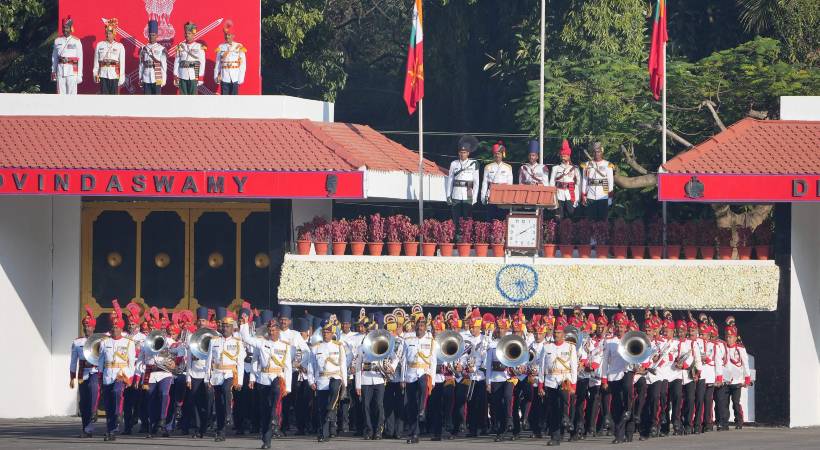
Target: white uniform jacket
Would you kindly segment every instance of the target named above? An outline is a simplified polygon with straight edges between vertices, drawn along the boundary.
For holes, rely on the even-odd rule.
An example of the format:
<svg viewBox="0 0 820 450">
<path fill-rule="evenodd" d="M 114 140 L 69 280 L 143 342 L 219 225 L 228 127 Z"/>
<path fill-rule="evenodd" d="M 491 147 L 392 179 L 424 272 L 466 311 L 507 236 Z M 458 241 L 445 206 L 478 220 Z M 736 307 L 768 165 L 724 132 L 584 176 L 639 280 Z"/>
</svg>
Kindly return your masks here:
<svg viewBox="0 0 820 450">
<path fill-rule="evenodd" d="M 580 199 L 581 173 L 577 166 L 570 164 L 562 164 L 564 163 L 552 167 L 549 185 L 556 187 L 556 200 L 561 201 L 570 201 L 576 207 Z"/>
<path fill-rule="evenodd" d="M 747 385 L 751 384 L 751 374 L 748 362 L 748 356 L 745 347 L 736 344 L 733 346 L 726 346 L 726 356 L 724 370 L 724 382 L 731 385 L 743 384 Z"/>
<path fill-rule="evenodd" d="M 70 369 L 71 379 L 79 378 L 80 382 L 88 380 L 89 375 L 98 373 L 99 371 L 98 367 L 89 363 L 85 358 L 83 352 L 83 348 L 87 340 L 87 337 L 79 337 L 72 342 L 71 349 Z M 77 372 L 81 367 L 82 371 L 79 373 L 79 377 L 77 377 Z"/>
<path fill-rule="evenodd" d="M 211 385 L 220 385 L 228 379 L 233 379 L 232 382 L 242 384 L 244 376 L 244 369 L 245 349 L 241 339 L 233 336 L 220 338 L 212 338 L 208 356 L 208 360 L 206 364 L 207 370 L 206 378 Z"/>
<path fill-rule="evenodd" d="M 565 341 L 560 344 L 554 343 L 548 343 L 542 347 L 540 360 L 542 365 L 540 372 L 543 375 L 540 381 L 543 386 L 555 389 L 560 388 L 562 383 L 567 380 L 574 386 L 576 385 L 578 372 L 578 357 L 575 344 Z"/>
<path fill-rule="evenodd" d="M 519 184 L 526 185 L 537 185 L 548 186 L 550 179 L 549 174 L 545 165 L 538 163 L 533 164 L 525 163 L 519 168 Z"/>
<path fill-rule="evenodd" d="M 307 369 L 307 377 L 310 384 L 315 384 L 317 390 L 328 390 L 330 387 L 330 379 L 336 379 L 341 380 L 342 386 L 346 387 L 348 370 L 344 344 L 336 340 L 332 340 L 328 342 L 322 342 L 311 347 L 310 360 Z"/>
<path fill-rule="evenodd" d="M 614 165 L 604 159 L 598 162 L 592 161 L 581 163 L 582 174 L 581 187 L 581 193 L 583 199 L 594 200 L 609 199 L 614 189 Z"/>
<path fill-rule="evenodd" d="M 513 174 L 512 167 L 508 164 L 504 162 L 499 163 L 493 162 L 485 165 L 484 169 L 481 193 L 482 202 L 487 204 L 492 186 L 494 184 L 502 184 L 513 185 Z"/>
<path fill-rule="evenodd" d="M 162 86 L 166 85 L 167 61 L 167 53 L 165 47 L 158 43 L 148 43 L 140 49 L 139 58 L 139 75 L 140 79 L 143 84 L 158 84 Z"/>
<path fill-rule="evenodd" d="M 241 43 L 233 42 L 232 44 L 224 43 L 220 44 L 216 50 L 216 55 L 214 77 L 214 82 L 237 83 L 241 85 L 244 81 L 246 69 L 246 49 Z"/>
<path fill-rule="evenodd" d="M 269 339 L 255 337 L 250 335 L 247 324 L 240 325 L 240 337 L 245 344 L 253 347 L 254 350 L 253 359 L 259 373 L 252 374 L 249 380 L 269 387 L 276 379 L 281 377 L 284 381 L 286 392 L 291 392 L 293 368 L 291 364 L 292 352 L 292 347 L 281 340 L 273 341 Z"/>
<path fill-rule="evenodd" d="M 109 79 L 117 79 L 120 87 L 125 81 L 125 50 L 123 44 L 115 41 L 111 42 L 106 41 L 102 41 L 97 43 L 94 54 L 93 69 L 93 75 L 100 78 Z"/>
<path fill-rule="evenodd" d="M 52 73 L 55 73 L 57 78 L 77 76 L 77 83 L 81 83 L 83 75 L 83 52 L 81 40 L 72 35 L 68 37 L 60 36 L 55 40 L 52 53 Z"/>
<path fill-rule="evenodd" d="M 185 80 L 196 80 L 203 81 L 204 77 L 206 60 L 205 57 L 206 47 L 198 42 L 189 43 L 183 42 L 177 46 L 177 52 L 174 64 L 174 73 L 175 77 Z"/>
<path fill-rule="evenodd" d="M 620 342 L 620 338 L 614 336 L 607 339 L 603 342 L 601 371 L 603 376 L 608 382 L 621 380 L 629 369 L 629 365 L 618 352 Z"/>
<path fill-rule="evenodd" d="M 479 167 L 478 162 L 472 159 L 467 159 L 463 161 L 459 160 L 452 161 L 449 170 L 446 186 L 446 194 L 449 199 L 460 201 L 468 201 L 472 204 L 475 204 L 478 198 L 479 180 Z"/>
<path fill-rule="evenodd" d="M 405 339 L 404 358 L 402 362 L 405 383 L 411 383 L 417 381 L 422 375 L 429 375 L 433 379 L 436 371 L 437 361 L 434 349 L 434 339 L 429 335 L 419 338 L 414 335 Z"/>
<path fill-rule="evenodd" d="M 99 367 L 102 367 L 102 380 L 104 385 L 109 385 L 117 381 L 118 377 L 131 379 L 135 374 L 135 366 L 136 362 L 135 347 L 133 341 L 125 337 L 118 339 L 109 337 L 102 340 L 100 347 Z"/>
</svg>

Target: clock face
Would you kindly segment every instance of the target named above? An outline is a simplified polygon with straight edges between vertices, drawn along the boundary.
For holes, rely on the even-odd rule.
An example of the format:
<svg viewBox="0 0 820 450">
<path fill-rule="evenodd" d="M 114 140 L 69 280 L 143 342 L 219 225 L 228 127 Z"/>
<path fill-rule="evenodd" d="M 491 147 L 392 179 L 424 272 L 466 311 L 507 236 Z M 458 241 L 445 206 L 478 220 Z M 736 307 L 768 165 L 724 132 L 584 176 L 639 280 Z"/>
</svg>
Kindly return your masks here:
<svg viewBox="0 0 820 450">
<path fill-rule="evenodd" d="M 507 228 L 507 246 L 511 248 L 537 248 L 538 238 L 538 217 L 508 217 Z"/>
</svg>

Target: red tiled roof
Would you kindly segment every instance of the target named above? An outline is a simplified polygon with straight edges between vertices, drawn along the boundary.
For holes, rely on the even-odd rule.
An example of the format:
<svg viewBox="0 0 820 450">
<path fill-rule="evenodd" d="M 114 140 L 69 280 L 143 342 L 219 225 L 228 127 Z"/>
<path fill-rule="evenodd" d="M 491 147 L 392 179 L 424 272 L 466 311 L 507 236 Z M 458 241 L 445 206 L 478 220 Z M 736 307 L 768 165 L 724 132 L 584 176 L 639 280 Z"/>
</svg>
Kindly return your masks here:
<svg viewBox="0 0 820 450">
<path fill-rule="evenodd" d="M 180 170 L 241 171 L 352 171 L 365 167 L 381 170 L 417 170 L 417 155 L 410 150 L 382 136 L 367 126 L 338 123 L 317 123 L 306 120 L 278 119 L 258 119 L 150 118 L 124 117 L 0 116 L 0 168 Z M 413 167 L 404 162 L 416 159 Z M 435 164 L 428 161 L 428 166 L 435 168 Z"/>
<path fill-rule="evenodd" d="M 802 121 L 760 120 L 745 118 L 730 126 L 724 131 L 701 143 L 690 150 L 671 159 L 663 167 L 670 173 L 715 173 L 738 174 L 820 174 L 820 121 Z"/>
<path fill-rule="evenodd" d="M 551 207 L 556 205 L 555 193 L 556 189 L 553 187 L 548 187 L 537 185 L 494 185 L 490 191 L 489 203 L 497 205 L 526 206 L 534 206 Z"/>
</svg>

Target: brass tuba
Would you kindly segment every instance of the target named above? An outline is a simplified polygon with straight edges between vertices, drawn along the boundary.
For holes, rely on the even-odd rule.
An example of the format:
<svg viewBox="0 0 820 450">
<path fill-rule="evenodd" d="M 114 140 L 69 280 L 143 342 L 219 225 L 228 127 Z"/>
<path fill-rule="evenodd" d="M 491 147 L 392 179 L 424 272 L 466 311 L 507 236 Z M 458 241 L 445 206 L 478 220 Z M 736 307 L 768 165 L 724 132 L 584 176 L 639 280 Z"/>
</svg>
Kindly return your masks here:
<svg viewBox="0 0 820 450">
<path fill-rule="evenodd" d="M 450 329 L 439 334 L 435 338 L 435 350 L 436 360 L 446 364 L 454 362 L 460 358 L 464 351 L 464 338 L 457 332 Z"/>
<path fill-rule="evenodd" d="M 158 353 L 168 349 L 169 343 L 167 339 L 164 331 L 160 330 L 154 330 L 147 335 L 143 345 L 145 348 L 152 352 L 156 352 Z"/>
<path fill-rule="evenodd" d="M 93 365 L 98 365 L 101 351 L 101 345 L 104 339 L 108 337 L 105 333 L 95 333 L 88 337 L 83 347 L 83 356 L 87 362 Z"/>
<path fill-rule="evenodd" d="M 630 364 L 641 364 L 647 361 L 652 357 L 656 350 L 652 345 L 646 333 L 638 331 L 629 331 L 621 339 L 618 346 L 618 352 L 625 361 Z"/>
<path fill-rule="evenodd" d="M 368 358 L 374 361 L 379 361 L 388 357 L 395 347 L 395 339 L 393 335 L 386 330 L 373 330 L 367 334 L 362 343 L 362 351 Z"/>
<path fill-rule="evenodd" d="M 505 366 L 514 368 L 528 363 L 529 359 L 529 354 L 527 345 L 523 337 L 511 334 L 503 337 L 498 341 L 495 352 L 495 358 Z"/>
<path fill-rule="evenodd" d="M 207 359 L 212 339 L 218 337 L 223 337 L 220 333 L 212 329 L 206 327 L 202 327 L 190 335 L 187 341 L 188 346 L 192 355 L 193 356 L 199 359 Z"/>
</svg>

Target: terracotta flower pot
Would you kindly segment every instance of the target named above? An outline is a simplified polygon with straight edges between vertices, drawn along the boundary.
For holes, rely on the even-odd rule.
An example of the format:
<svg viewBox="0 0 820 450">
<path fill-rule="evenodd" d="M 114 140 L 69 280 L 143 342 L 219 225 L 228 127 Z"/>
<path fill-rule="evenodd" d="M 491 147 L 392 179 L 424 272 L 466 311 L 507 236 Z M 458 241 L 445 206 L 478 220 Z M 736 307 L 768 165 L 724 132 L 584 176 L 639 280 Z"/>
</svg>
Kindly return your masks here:
<svg viewBox="0 0 820 450">
<path fill-rule="evenodd" d="M 647 246 L 650 259 L 661 259 L 663 254 L 663 246 L 661 245 L 649 245 L 648 248 Z"/>
<path fill-rule="evenodd" d="M 613 256 L 617 259 L 624 259 L 627 257 L 627 253 L 628 247 L 627 245 L 612 245 L 611 247 Z"/>
<path fill-rule="evenodd" d="M 599 258 L 604 259 L 609 257 L 610 246 L 605 244 L 600 244 L 602 245 L 596 245 L 596 254 L 597 258 Z"/>
<path fill-rule="evenodd" d="M 417 242 L 404 242 L 403 245 L 404 254 L 407 256 L 418 256 L 418 249 L 419 243 Z M 435 247 L 433 247 L 433 252 L 435 251 Z"/>
<path fill-rule="evenodd" d="M 758 245 L 754 247 L 755 252 L 757 260 L 768 260 L 769 258 L 769 254 L 770 250 L 768 245 Z"/>
<path fill-rule="evenodd" d="M 307 240 L 301 240 L 297 241 L 297 254 L 302 255 L 306 255 L 310 253 L 311 241 Z"/>
<path fill-rule="evenodd" d="M 503 257 L 504 255 L 504 245 L 503 243 L 497 244 L 493 243 L 495 244 L 491 244 L 491 247 L 493 252 L 493 256 L 498 257 Z"/>
<path fill-rule="evenodd" d="M 367 244 L 368 254 L 372 256 L 381 256 L 384 245 L 384 242 L 368 242 Z"/>
<path fill-rule="evenodd" d="M 476 243 L 475 245 L 474 243 L 475 253 L 477 257 L 484 257 L 488 256 L 489 244 L 483 243 Z"/>
<path fill-rule="evenodd" d="M 702 259 L 706 259 L 709 260 L 714 259 L 715 251 L 715 247 L 711 246 L 701 246 L 699 248 Z"/>
<path fill-rule="evenodd" d="M 681 245 L 668 245 L 667 248 L 667 259 L 675 259 L 675 260 L 679 259 L 681 250 Z"/>
<path fill-rule="evenodd" d="M 688 260 L 693 260 L 697 258 L 698 248 L 697 246 L 691 245 L 685 245 L 684 247 L 683 245 L 683 250 L 684 258 Z"/>
<path fill-rule="evenodd" d="M 344 255 L 346 251 L 347 246 L 347 242 L 333 242 L 332 246 L 333 254 L 336 255 Z"/>
<path fill-rule="evenodd" d="M 744 247 L 737 247 L 738 257 L 741 260 L 747 260 L 751 259 L 751 255 L 752 249 L 751 247 L 746 246 Z"/>
<path fill-rule="evenodd" d="M 351 250 L 351 254 L 354 255 L 363 255 L 364 253 L 365 246 L 365 242 L 351 242 L 350 244 Z"/>
<path fill-rule="evenodd" d="M 646 247 L 647 246 L 641 245 L 631 245 L 630 248 L 631 255 L 633 259 L 644 259 L 644 255 Z"/>
<path fill-rule="evenodd" d="M 317 255 L 326 255 L 328 254 L 329 244 L 328 242 L 315 242 L 314 245 L 315 251 Z"/>
<path fill-rule="evenodd" d="M 460 243 L 456 244 L 458 251 L 459 256 L 465 257 L 470 256 L 472 244 L 470 243 Z"/>
<path fill-rule="evenodd" d="M 554 244 L 543 244 L 543 256 L 547 258 L 553 258 L 555 257 L 556 245 Z"/>
<path fill-rule="evenodd" d="M 422 255 L 425 256 L 435 256 L 436 249 L 437 245 L 437 243 L 431 242 L 424 242 L 422 245 Z"/>
<path fill-rule="evenodd" d="M 730 246 L 719 246 L 718 249 L 718 258 L 722 260 L 728 260 L 732 259 L 733 253 L 733 248 Z"/>
<path fill-rule="evenodd" d="M 453 250 L 453 244 L 451 243 L 440 243 L 439 245 L 440 255 L 443 256 L 452 256 Z"/>
<path fill-rule="evenodd" d="M 402 248 L 402 246 L 401 242 L 387 242 L 387 252 L 389 256 L 400 256 Z"/>
<path fill-rule="evenodd" d="M 588 258 L 591 256 L 592 246 L 588 244 L 581 244 L 577 246 L 580 259 L 581 258 Z"/>
<path fill-rule="evenodd" d="M 570 258 L 574 255 L 573 254 L 574 245 L 565 245 L 561 244 L 563 245 L 559 245 L 559 249 L 563 258 Z"/>
</svg>

